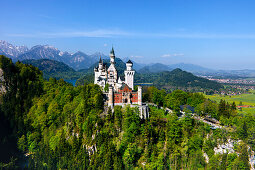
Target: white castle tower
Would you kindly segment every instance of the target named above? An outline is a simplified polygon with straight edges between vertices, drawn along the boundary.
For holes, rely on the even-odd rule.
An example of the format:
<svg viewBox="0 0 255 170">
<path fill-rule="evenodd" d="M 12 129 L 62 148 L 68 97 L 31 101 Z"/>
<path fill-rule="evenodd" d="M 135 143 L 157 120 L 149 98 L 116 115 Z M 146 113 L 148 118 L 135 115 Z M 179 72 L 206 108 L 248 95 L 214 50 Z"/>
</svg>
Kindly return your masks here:
<svg viewBox="0 0 255 170">
<path fill-rule="evenodd" d="M 126 63 L 126 70 L 124 71 L 125 77 L 125 84 L 127 84 L 133 91 L 134 87 L 134 76 L 135 72 L 132 68 L 133 64 L 130 60 Z"/>
<path fill-rule="evenodd" d="M 106 68 L 103 63 L 103 61 L 100 56 L 99 64 L 98 67 L 95 67 L 94 70 L 95 75 L 94 84 L 98 84 L 100 86 L 104 88 L 106 84 L 107 75 Z"/>
<path fill-rule="evenodd" d="M 113 47 L 110 53 L 110 63 L 111 63 L 107 71 L 108 73 L 108 78 L 107 83 L 113 87 L 115 87 L 116 83 L 117 83 L 118 77 L 117 71 L 115 67 L 115 55 Z"/>
</svg>

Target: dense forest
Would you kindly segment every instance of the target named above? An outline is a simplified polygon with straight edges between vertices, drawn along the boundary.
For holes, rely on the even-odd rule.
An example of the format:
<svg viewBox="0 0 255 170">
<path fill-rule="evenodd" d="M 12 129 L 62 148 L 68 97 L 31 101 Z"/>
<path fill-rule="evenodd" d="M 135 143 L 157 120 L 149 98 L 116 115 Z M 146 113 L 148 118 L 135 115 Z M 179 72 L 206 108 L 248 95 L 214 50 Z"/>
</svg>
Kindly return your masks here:
<svg viewBox="0 0 255 170">
<path fill-rule="evenodd" d="M 145 120 L 139 118 L 139 112 L 137 108 L 114 106 L 114 113 L 110 108 L 107 115 L 102 114 L 104 107 L 102 91 L 99 86 L 92 84 L 86 84 L 75 87 L 65 81 L 53 79 L 44 80 L 42 73 L 38 68 L 18 62 L 13 64 L 11 60 L 0 55 L 0 66 L 4 73 L 4 82 L 7 92 L 1 95 L 0 114 L 0 121 L 7 125 L 0 133 L 0 146 L 2 150 L 11 141 L 15 141 L 17 150 L 6 154 L 7 151 L 1 153 L 0 167 L 8 169 L 22 168 L 36 169 L 144 169 L 250 169 L 249 158 L 251 150 L 255 150 L 255 116 L 250 114 L 244 115 L 237 114 L 235 104 L 222 101 L 218 103 L 207 99 L 200 93 L 193 93 L 175 90 L 170 93 L 155 87 L 144 88 L 143 101 L 155 103 L 158 107 L 150 105 L 150 117 Z M 224 128 L 213 129 L 207 124 L 194 118 L 190 110 L 185 109 L 185 116 L 180 116 L 180 105 L 188 105 L 194 108 L 197 115 L 202 116 L 210 115 L 219 120 Z M 234 148 L 235 153 L 216 153 L 213 148 L 225 143 L 230 139 L 236 141 Z M 20 163 L 17 155 L 26 155 L 24 163 Z M 173 113 L 167 112 L 160 106 L 172 109 Z"/>
</svg>

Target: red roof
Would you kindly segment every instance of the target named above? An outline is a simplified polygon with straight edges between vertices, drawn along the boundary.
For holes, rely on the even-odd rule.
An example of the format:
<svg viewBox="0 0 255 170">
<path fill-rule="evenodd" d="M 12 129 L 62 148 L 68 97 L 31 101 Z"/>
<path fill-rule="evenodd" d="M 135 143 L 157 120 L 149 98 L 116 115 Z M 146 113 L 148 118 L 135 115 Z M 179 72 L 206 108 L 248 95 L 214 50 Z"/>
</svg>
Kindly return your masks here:
<svg viewBox="0 0 255 170">
<path fill-rule="evenodd" d="M 252 106 L 249 105 L 244 105 L 240 106 L 236 106 L 239 108 L 248 108 Z"/>
</svg>

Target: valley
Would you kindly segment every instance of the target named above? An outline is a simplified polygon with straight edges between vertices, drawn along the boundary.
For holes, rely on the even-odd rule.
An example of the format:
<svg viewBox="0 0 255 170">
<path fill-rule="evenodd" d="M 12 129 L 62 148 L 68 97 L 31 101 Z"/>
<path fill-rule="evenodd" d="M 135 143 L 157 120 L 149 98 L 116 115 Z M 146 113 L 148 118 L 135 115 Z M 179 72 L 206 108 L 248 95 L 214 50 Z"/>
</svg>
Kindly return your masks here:
<svg viewBox="0 0 255 170">
<path fill-rule="evenodd" d="M 100 87 L 94 83 L 98 62 L 85 69 L 76 70 L 63 62 L 50 59 L 29 59 L 15 62 L 0 54 L 0 64 L 2 71 L 1 86 L 8 89 L 1 94 L 0 117 L 2 122 L 9 122 L 10 126 L 4 128 L 4 132 L 0 134 L 4 138 L 0 140 L 0 145 L 10 150 L 9 154 L 1 155 L 0 167 L 4 168 L 53 169 L 70 169 L 74 168 L 95 169 L 106 169 L 110 167 L 117 169 L 126 169 L 141 168 L 152 169 L 157 167 L 173 169 L 188 169 L 219 168 L 224 165 L 230 169 L 244 167 L 248 169 L 253 166 L 254 134 L 254 108 L 255 102 L 254 90 L 242 81 L 228 80 L 228 83 L 197 76 L 191 73 L 178 68 L 165 71 L 157 71 L 152 67 L 155 72 L 137 72 L 134 76 L 135 85 L 142 85 L 143 91 L 139 93 L 134 92 L 141 87 L 135 86 L 132 95 L 139 95 L 140 104 L 108 105 L 106 96 L 109 89 Z M 105 58 L 98 63 L 109 69 L 113 64 L 119 72 L 118 84 L 127 76 L 126 71 L 133 71 L 131 61 L 125 63 L 119 58 L 115 58 L 112 51 L 110 60 Z M 139 107 L 148 109 L 147 116 L 142 116 Z M 121 101 L 126 103 L 132 99 Z M 139 103 L 133 97 L 132 101 Z M 102 77 L 97 79 L 102 81 Z"/>
<path fill-rule="evenodd" d="M 0 30 L 0 170 L 137 170 L 255 170 L 255 9 L 255 1 L 211 0 L 171 0 L 167 1 L 143 0 L 130 0 L 126 1 L 116 0 L 77 0 L 73 1 L 67 0 L 0 0 L 1 11 Z"/>
</svg>

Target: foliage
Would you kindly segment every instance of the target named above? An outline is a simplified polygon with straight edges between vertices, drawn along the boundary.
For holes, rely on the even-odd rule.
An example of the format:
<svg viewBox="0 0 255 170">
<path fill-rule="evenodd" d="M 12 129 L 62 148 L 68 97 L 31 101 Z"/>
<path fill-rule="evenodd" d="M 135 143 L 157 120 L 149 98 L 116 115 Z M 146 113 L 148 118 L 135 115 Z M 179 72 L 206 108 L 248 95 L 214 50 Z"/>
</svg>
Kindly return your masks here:
<svg viewBox="0 0 255 170">
<path fill-rule="evenodd" d="M 164 90 L 160 90 L 155 87 L 149 87 L 144 91 L 143 98 L 145 102 L 152 102 L 158 106 L 150 106 L 150 117 L 145 120 L 139 117 L 139 108 L 115 106 L 113 112 L 109 107 L 107 115 L 103 113 L 105 107 L 103 101 L 103 94 L 99 86 L 90 84 L 74 87 L 62 80 L 51 78 L 47 80 L 42 80 L 42 73 L 35 67 L 18 62 L 14 65 L 9 59 L 0 56 L 0 65 L 4 72 L 5 84 L 8 93 L 2 95 L 2 101 L 0 105 L 0 127 L 9 123 L 10 127 L 1 132 L 0 136 L 6 138 L 5 130 L 15 137 L 17 146 L 21 153 L 27 153 L 29 163 L 27 168 L 32 169 L 207 169 L 249 169 L 248 156 L 248 145 L 253 151 L 255 146 L 255 118 L 253 114 L 239 115 L 236 111 L 236 104 L 222 100 L 219 104 L 207 99 L 200 93 L 193 93 L 177 90 L 168 93 Z M 195 119 L 189 113 L 182 117 L 176 116 L 182 104 L 195 108 L 196 113 L 202 116 L 210 115 L 220 120 L 223 125 L 231 127 L 232 131 L 227 131 L 225 127 L 221 129 L 212 130 L 209 125 Z M 213 148 L 225 142 L 230 138 L 243 140 L 236 147 L 237 154 L 216 154 Z M 16 168 L 16 157 L 0 164 L 0 168 Z M 173 114 L 166 111 L 161 107 L 168 107 L 174 110 Z M 206 153 L 209 158 L 209 163 L 206 162 L 204 155 Z M 0 139 L 0 147 L 5 141 Z"/>
</svg>

